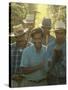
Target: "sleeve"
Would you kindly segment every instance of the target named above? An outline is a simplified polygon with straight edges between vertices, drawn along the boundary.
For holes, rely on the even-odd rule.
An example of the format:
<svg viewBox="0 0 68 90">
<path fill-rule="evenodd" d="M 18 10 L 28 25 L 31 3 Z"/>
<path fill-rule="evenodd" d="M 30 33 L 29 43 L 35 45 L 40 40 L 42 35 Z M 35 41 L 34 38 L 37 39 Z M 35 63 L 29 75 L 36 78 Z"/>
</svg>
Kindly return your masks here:
<svg viewBox="0 0 68 90">
<path fill-rule="evenodd" d="M 20 67 L 28 67 L 29 65 L 29 56 L 26 50 L 24 50 L 22 54 L 21 60 Z"/>
</svg>

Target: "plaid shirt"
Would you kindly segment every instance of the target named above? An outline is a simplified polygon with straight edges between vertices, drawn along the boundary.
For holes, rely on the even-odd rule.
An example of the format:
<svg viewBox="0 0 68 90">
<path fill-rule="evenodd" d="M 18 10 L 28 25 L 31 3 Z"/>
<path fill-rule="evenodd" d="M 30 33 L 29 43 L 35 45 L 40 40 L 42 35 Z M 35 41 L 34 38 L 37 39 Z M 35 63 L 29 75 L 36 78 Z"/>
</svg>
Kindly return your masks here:
<svg viewBox="0 0 68 90">
<path fill-rule="evenodd" d="M 66 76 L 66 66 L 63 64 L 65 63 L 64 60 L 61 62 L 59 62 L 55 65 L 54 70 L 55 73 L 57 78 L 61 78 Z"/>
<path fill-rule="evenodd" d="M 63 76 L 63 79 L 66 75 L 66 43 L 64 42 L 62 46 L 59 48 L 62 50 L 63 54 L 62 58 L 63 56 L 63 60 L 57 62 L 53 68 L 51 72 L 51 74 L 57 78 L 62 78 Z"/>
<path fill-rule="evenodd" d="M 13 43 L 11 46 L 11 74 L 14 74 L 16 71 L 19 66 L 20 68 L 21 56 L 22 54 L 24 49 L 22 48 L 18 48 L 16 45 L 16 43 Z M 28 43 L 28 45 L 26 46 L 28 46 L 32 43 Z"/>
</svg>

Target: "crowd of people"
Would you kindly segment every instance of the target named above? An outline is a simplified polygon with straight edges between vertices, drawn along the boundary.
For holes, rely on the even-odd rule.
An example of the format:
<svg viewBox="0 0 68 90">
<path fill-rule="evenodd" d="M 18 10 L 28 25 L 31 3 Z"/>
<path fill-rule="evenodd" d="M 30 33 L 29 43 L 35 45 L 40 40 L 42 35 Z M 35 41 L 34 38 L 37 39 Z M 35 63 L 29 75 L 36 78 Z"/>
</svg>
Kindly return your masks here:
<svg viewBox="0 0 68 90">
<path fill-rule="evenodd" d="M 13 26 L 15 41 L 15 42 L 11 44 L 11 66 L 10 64 L 11 70 L 11 87 L 17 87 L 32 86 L 49 85 L 55 85 L 62 84 L 66 84 L 66 30 L 65 23 L 61 20 L 56 21 L 55 26 L 55 28 L 51 31 L 52 26 L 51 21 L 52 20 L 48 18 L 44 18 L 42 21 L 42 26 L 40 27 L 35 28 L 30 31 L 30 35 L 29 33 L 29 29 L 24 29 L 22 25 L 23 24 L 16 25 L 18 26 Z M 56 38 L 50 35 L 50 32 L 54 32 L 56 37 Z"/>
</svg>

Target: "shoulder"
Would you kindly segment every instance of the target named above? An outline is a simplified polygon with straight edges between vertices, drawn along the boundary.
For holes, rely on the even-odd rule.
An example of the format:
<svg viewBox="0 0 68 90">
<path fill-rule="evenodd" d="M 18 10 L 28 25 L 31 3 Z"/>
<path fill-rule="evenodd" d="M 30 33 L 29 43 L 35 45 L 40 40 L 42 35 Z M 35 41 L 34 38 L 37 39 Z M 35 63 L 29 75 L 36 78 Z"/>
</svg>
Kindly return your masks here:
<svg viewBox="0 0 68 90">
<path fill-rule="evenodd" d="M 34 45 L 33 44 L 27 47 L 23 50 L 23 53 L 31 53 L 29 52 L 33 49 Z"/>
<path fill-rule="evenodd" d="M 51 39 L 51 41 L 48 46 L 48 48 L 54 48 L 56 46 L 56 42 L 55 38 L 53 39 Z"/>
<path fill-rule="evenodd" d="M 40 50 L 44 53 L 46 53 L 47 49 L 46 51 L 47 47 L 44 45 L 42 45 L 42 50 Z"/>
<path fill-rule="evenodd" d="M 12 47 L 16 47 L 16 42 L 13 43 L 9 45 Z"/>
<path fill-rule="evenodd" d="M 10 45 L 11 51 L 15 51 L 16 49 L 16 43 L 13 43 Z"/>
<path fill-rule="evenodd" d="M 42 45 L 42 49 L 45 50 L 47 47 L 44 45 Z"/>
<path fill-rule="evenodd" d="M 30 46 L 34 44 L 32 42 L 28 42 L 27 46 Z"/>
</svg>

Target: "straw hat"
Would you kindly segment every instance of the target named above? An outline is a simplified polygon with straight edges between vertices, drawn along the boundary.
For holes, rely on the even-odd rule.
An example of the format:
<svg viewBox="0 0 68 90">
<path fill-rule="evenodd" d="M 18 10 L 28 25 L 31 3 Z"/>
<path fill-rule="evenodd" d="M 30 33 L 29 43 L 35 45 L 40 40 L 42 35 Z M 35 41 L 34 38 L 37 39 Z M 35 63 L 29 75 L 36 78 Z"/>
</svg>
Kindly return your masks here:
<svg viewBox="0 0 68 90">
<path fill-rule="evenodd" d="M 58 30 L 65 30 L 66 28 L 65 29 L 65 24 L 61 19 L 59 22 L 58 20 L 55 24 L 55 31 Z"/>
<path fill-rule="evenodd" d="M 14 35 L 16 36 L 20 36 L 27 32 L 28 30 L 28 28 L 24 29 L 22 25 L 23 24 L 18 24 L 20 25 L 13 26 Z"/>
</svg>

